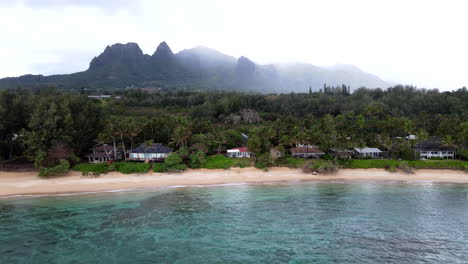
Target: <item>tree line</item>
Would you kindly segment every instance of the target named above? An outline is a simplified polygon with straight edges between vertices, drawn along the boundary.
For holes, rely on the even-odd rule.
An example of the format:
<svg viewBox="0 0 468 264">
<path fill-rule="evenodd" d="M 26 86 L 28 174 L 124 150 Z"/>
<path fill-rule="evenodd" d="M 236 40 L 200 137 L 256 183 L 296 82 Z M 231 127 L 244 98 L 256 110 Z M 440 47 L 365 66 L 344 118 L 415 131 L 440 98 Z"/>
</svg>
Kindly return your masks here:
<svg viewBox="0 0 468 264">
<path fill-rule="evenodd" d="M 33 90 L 18 88 L 0 91 L 0 160 L 8 160 L 24 157 L 35 162 L 36 166 L 51 166 L 58 163 L 60 159 L 76 160 L 86 154 L 93 145 L 103 143 L 112 144 L 127 151 L 144 142 L 158 142 L 191 152 L 202 152 L 208 155 L 221 153 L 224 149 L 246 145 L 261 158 L 274 146 L 285 150 L 299 143 L 317 145 L 325 151 L 333 148 L 340 149 L 363 146 L 378 147 L 388 151 L 395 158 L 411 158 L 413 152 L 410 147 L 415 143 L 404 138 L 411 134 L 417 135 L 419 142 L 431 136 L 441 137 L 446 145 L 461 149 L 468 148 L 468 90 L 464 88 L 449 92 L 421 89 L 409 86 L 397 86 L 387 89 L 370 89 L 362 88 L 350 93 L 347 87 L 327 87 L 326 91 L 303 93 L 275 94 L 254 94 L 216 91 L 200 92 L 179 90 L 147 92 L 137 89 L 129 90 L 122 94 L 122 99 L 112 98 L 103 100 L 88 98 L 85 94 L 49 88 Z M 248 135 L 248 139 L 241 134 Z"/>
</svg>

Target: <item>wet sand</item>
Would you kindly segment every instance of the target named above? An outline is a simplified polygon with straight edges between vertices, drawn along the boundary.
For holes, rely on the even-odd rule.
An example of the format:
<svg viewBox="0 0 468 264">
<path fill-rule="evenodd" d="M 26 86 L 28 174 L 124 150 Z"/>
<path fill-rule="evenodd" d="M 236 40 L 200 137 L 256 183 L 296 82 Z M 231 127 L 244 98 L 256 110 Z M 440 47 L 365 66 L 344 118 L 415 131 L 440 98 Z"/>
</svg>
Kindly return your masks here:
<svg viewBox="0 0 468 264">
<path fill-rule="evenodd" d="M 382 169 L 341 169 L 336 174 L 328 175 L 315 175 L 303 173 L 301 169 L 279 168 L 270 168 L 267 172 L 251 167 L 249 168 L 232 168 L 228 170 L 210 170 L 206 169 L 188 170 L 182 173 L 163 173 L 133 174 L 127 175 L 116 172 L 112 172 L 95 178 L 81 176 L 81 172 L 70 172 L 62 177 L 47 179 L 39 178 L 36 172 L 0 172 L 0 197 L 33 194 L 40 195 L 106 191 L 128 189 L 137 189 L 179 186 L 248 183 L 259 183 L 301 181 L 391 181 L 426 182 L 468 183 L 468 173 L 454 170 L 418 170 L 413 174 L 407 174 L 400 172 L 391 173 Z"/>
</svg>

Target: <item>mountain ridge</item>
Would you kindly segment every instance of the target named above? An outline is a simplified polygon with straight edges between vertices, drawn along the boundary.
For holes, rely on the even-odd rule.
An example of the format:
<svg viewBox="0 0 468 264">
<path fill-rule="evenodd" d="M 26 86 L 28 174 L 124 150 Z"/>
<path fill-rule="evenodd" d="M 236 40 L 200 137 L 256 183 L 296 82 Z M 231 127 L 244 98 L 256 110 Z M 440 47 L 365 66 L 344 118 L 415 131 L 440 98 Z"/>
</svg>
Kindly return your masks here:
<svg viewBox="0 0 468 264">
<path fill-rule="evenodd" d="M 117 43 L 106 47 L 102 53 L 92 59 L 87 70 L 70 74 L 52 75 L 47 76 L 30 74 L 17 77 L 9 77 L 0 79 L 0 88 L 11 88 L 19 86 L 30 88 L 49 85 L 70 89 L 89 88 L 101 88 L 118 89 L 134 87 L 177 88 L 200 90 L 212 89 L 259 92 L 265 93 L 272 92 L 304 92 L 310 89 L 317 90 L 326 85 L 348 85 L 352 88 L 364 87 L 373 88 L 385 88 L 392 85 L 373 75 L 365 72 L 353 65 L 336 65 L 332 67 L 321 67 L 304 63 L 258 64 L 243 56 L 237 58 L 207 47 L 199 46 L 174 53 L 166 42 L 161 42 L 152 55 L 144 54 L 137 43 L 130 42 L 125 44 Z"/>
</svg>

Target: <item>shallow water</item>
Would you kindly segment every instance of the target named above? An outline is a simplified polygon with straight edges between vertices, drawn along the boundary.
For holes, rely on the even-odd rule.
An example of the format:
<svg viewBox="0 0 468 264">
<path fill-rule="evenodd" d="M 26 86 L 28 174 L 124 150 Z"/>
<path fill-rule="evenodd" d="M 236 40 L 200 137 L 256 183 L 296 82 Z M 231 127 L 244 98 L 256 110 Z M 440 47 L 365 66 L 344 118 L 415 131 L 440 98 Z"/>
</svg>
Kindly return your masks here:
<svg viewBox="0 0 468 264">
<path fill-rule="evenodd" d="M 329 183 L 309 182 L 310 183 L 248 185 L 178 189 L 81 195 L 77 196 L 32 198 L 9 200 L 0 200 L 0 263 L 257 263 L 468 263 L 468 184 Z"/>
</svg>

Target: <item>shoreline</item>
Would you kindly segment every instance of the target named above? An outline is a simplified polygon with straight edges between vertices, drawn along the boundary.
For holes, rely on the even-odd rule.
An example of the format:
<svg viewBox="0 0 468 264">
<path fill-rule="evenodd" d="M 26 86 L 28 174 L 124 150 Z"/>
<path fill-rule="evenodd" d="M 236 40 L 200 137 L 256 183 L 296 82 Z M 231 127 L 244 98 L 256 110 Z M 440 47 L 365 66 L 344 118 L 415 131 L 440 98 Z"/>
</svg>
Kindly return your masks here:
<svg viewBox="0 0 468 264">
<path fill-rule="evenodd" d="M 307 181 L 351 181 L 394 182 L 468 183 L 468 174 L 462 171 L 443 169 L 444 170 L 428 169 L 417 170 L 414 174 L 405 174 L 401 172 L 389 172 L 383 169 L 340 169 L 337 173 L 328 175 L 315 175 L 303 173 L 301 169 L 295 169 L 279 167 L 271 168 L 267 171 L 263 171 L 250 166 L 249 168 L 232 168 L 227 170 L 217 169 L 191 169 L 181 173 L 157 173 L 151 172 L 147 174 L 123 174 L 116 172 L 107 173 L 95 178 L 82 176 L 80 172 L 72 171 L 61 177 L 45 179 L 37 176 L 37 172 L 0 172 L 0 198 L 11 198 L 25 196 L 67 195 L 132 190 L 142 190 L 147 189 L 218 185 L 264 183 L 298 182 Z"/>
</svg>

